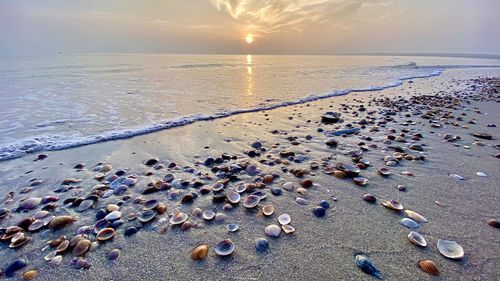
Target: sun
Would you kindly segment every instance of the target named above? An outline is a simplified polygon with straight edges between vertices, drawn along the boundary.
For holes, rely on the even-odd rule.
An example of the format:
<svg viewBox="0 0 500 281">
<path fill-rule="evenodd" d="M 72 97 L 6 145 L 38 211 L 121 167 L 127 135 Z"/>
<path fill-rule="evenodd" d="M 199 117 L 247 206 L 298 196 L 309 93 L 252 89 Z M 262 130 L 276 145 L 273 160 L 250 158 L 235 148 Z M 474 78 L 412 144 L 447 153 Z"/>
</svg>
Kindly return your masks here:
<svg viewBox="0 0 500 281">
<path fill-rule="evenodd" d="M 249 35 L 246 36 L 246 42 L 249 44 L 251 44 L 254 40 L 253 36 L 249 34 Z"/>
</svg>

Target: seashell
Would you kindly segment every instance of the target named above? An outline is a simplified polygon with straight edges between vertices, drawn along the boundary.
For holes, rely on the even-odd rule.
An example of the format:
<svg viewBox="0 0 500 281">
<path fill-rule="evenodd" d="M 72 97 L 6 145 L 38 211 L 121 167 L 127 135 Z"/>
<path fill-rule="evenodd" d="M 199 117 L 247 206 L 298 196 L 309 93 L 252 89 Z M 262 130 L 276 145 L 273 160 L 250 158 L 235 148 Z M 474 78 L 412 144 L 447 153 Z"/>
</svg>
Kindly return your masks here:
<svg viewBox="0 0 500 281">
<path fill-rule="evenodd" d="M 0 239 L 3 240 L 9 240 L 13 237 L 18 233 L 24 230 L 21 227 L 17 226 L 10 226 L 12 227 L 8 227 L 5 231 L 5 233 Z"/>
<path fill-rule="evenodd" d="M 35 221 L 35 218 L 31 217 L 24 219 L 17 224 L 17 226 L 18 226 L 24 229 L 25 230 L 27 230 L 30 225 Z"/>
<path fill-rule="evenodd" d="M 76 244 L 72 251 L 72 255 L 76 256 L 80 256 L 84 254 L 88 251 L 90 247 L 92 242 L 86 239 L 83 239 Z M 112 231 L 106 231 L 108 232 L 107 234 L 103 234 L 102 235 L 101 232 L 97 235 L 99 241 L 104 241 L 110 239 L 114 236 L 114 229 L 112 235 L 110 233 Z M 101 234 L 101 235 L 101 236 L 98 235 Z M 105 237 L 110 237 L 108 238 Z"/>
<path fill-rule="evenodd" d="M 435 275 L 439 275 L 439 270 L 434 262 L 430 260 L 423 260 L 419 262 L 418 263 L 419 267 L 424 271 L 430 274 Z"/>
<path fill-rule="evenodd" d="M 422 222 L 427 223 L 428 221 L 427 219 L 418 213 L 410 210 L 406 210 L 404 211 L 405 215 L 414 220 L 418 222 Z"/>
<path fill-rule="evenodd" d="M 337 178 L 343 178 L 347 177 L 347 175 L 344 171 L 336 170 L 334 172 L 333 170 L 333 175 Z"/>
<path fill-rule="evenodd" d="M 477 174 L 476 172 L 477 176 L 482 177 L 487 177 L 487 175 L 485 173 L 481 172 L 477 172 Z"/>
<path fill-rule="evenodd" d="M 298 203 L 300 205 L 308 205 L 309 203 L 306 199 L 298 197 L 296 199 L 296 203 Z"/>
<path fill-rule="evenodd" d="M 291 234 L 296 230 L 293 227 L 287 224 L 285 225 L 283 225 L 281 226 L 283 231 L 287 234 Z"/>
<path fill-rule="evenodd" d="M 23 232 L 19 232 L 17 233 L 11 238 L 11 242 L 14 243 L 19 240 L 23 238 L 24 238 L 24 234 Z"/>
<path fill-rule="evenodd" d="M 209 211 L 204 211 L 202 215 L 202 216 L 205 220 L 210 221 L 210 220 L 214 219 L 215 215 L 216 214 L 212 211 L 208 210 Z"/>
<path fill-rule="evenodd" d="M 214 250 L 217 255 L 222 256 L 227 256 L 232 254 L 234 250 L 234 245 L 230 239 L 226 239 L 221 241 L 216 244 Z"/>
<path fill-rule="evenodd" d="M 78 211 L 82 212 L 88 209 L 93 206 L 94 202 L 93 200 L 83 200 L 78 207 Z"/>
<path fill-rule="evenodd" d="M 268 249 L 269 245 L 269 241 L 267 239 L 263 238 L 257 238 L 254 243 L 254 248 L 255 248 L 257 252 L 263 252 Z"/>
<path fill-rule="evenodd" d="M 312 180 L 308 179 L 305 179 L 300 182 L 300 183 L 302 187 L 308 188 L 312 186 L 313 184 Z"/>
<path fill-rule="evenodd" d="M 12 277 L 15 273 L 17 271 L 27 266 L 27 260 L 23 259 L 18 259 L 16 260 L 7 266 L 5 273 L 6 277 Z"/>
<path fill-rule="evenodd" d="M 246 172 L 250 174 L 253 174 L 257 173 L 257 166 L 253 165 L 248 165 L 245 170 L 246 170 Z"/>
<path fill-rule="evenodd" d="M 437 247 L 440 253 L 444 256 L 448 258 L 455 259 L 461 259 L 464 257 L 464 253 L 463 249 L 459 244 L 454 241 L 443 240 L 439 239 L 437 245 Z"/>
<path fill-rule="evenodd" d="M 192 226 L 192 223 L 188 220 L 184 222 L 181 226 L 181 228 L 180 226 L 181 231 L 185 231 L 189 230 Z"/>
<path fill-rule="evenodd" d="M 44 226 L 44 224 L 43 220 L 39 219 L 38 219 L 33 222 L 33 223 L 29 225 L 28 230 L 30 231 L 34 231 L 38 230 Z"/>
<path fill-rule="evenodd" d="M 69 245 L 70 247 L 74 247 L 76 244 L 82 240 L 84 240 L 86 236 L 82 235 L 84 234 L 78 234 L 80 235 L 76 235 L 69 240 L 70 244 Z"/>
<path fill-rule="evenodd" d="M 154 210 L 148 210 L 143 212 L 142 212 L 138 219 L 140 222 L 145 223 L 151 221 L 157 214 L 158 213 Z"/>
<path fill-rule="evenodd" d="M 180 224 L 184 222 L 188 219 L 188 215 L 185 213 L 180 212 L 182 213 L 177 213 L 173 215 L 172 216 L 169 221 L 171 225 L 176 225 Z"/>
<path fill-rule="evenodd" d="M 409 218 L 404 218 L 399 222 L 404 226 L 405 226 L 409 228 L 418 228 L 419 226 L 419 224 L 415 221 Z"/>
<path fill-rule="evenodd" d="M 43 198 L 29 198 L 20 203 L 19 208 L 25 210 L 32 210 L 34 209 L 41 203 L 42 199 Z"/>
<path fill-rule="evenodd" d="M 60 255 L 56 255 L 58 256 L 53 257 L 50 261 L 49 263 L 54 266 L 56 266 L 60 265 L 62 261 L 62 256 Z"/>
<path fill-rule="evenodd" d="M 251 194 L 252 195 L 258 196 L 260 200 L 262 200 L 266 198 L 267 198 L 267 193 L 262 191 L 256 191 Z"/>
<path fill-rule="evenodd" d="M 228 217 L 223 213 L 216 213 L 215 218 L 216 221 L 223 221 Z"/>
<path fill-rule="evenodd" d="M 50 261 L 51 260 L 57 255 L 57 251 L 56 252 L 55 250 L 50 252 L 43 258 L 47 261 Z"/>
<path fill-rule="evenodd" d="M 21 233 L 16 234 L 20 238 L 15 239 L 13 238 L 10 245 L 9 244 L 9 248 L 16 248 L 21 246 L 25 244 L 31 240 L 31 237 L 29 236 L 25 236 Z"/>
<path fill-rule="evenodd" d="M 109 226 L 109 221 L 103 218 L 95 223 L 93 227 L 94 233 L 96 234 L 103 229 Z"/>
<path fill-rule="evenodd" d="M 5 208 L 1 208 L 0 211 L 0 219 L 2 219 L 9 215 L 10 214 L 10 210 L 9 210 Z"/>
<path fill-rule="evenodd" d="M 426 247 L 427 245 L 427 243 L 425 239 L 422 235 L 417 232 L 413 231 L 411 231 L 408 236 L 408 239 L 413 243 L 417 245 L 422 247 Z"/>
<path fill-rule="evenodd" d="M 376 197 L 374 195 L 370 194 L 364 194 L 362 197 L 364 201 L 368 202 L 369 203 L 375 203 L 376 201 Z"/>
<path fill-rule="evenodd" d="M 260 201 L 260 197 L 255 195 L 251 195 L 247 197 L 246 197 L 243 202 L 243 206 L 247 208 L 252 208 L 256 207 L 259 203 Z"/>
<path fill-rule="evenodd" d="M 217 183 L 212 187 L 212 191 L 214 192 L 218 192 L 224 189 L 224 184 L 219 182 Z"/>
<path fill-rule="evenodd" d="M 24 279 L 22 280 L 29 280 L 33 278 L 37 275 L 37 271 L 35 270 L 31 270 L 29 271 L 28 271 L 24 273 L 22 278 Z"/>
<path fill-rule="evenodd" d="M 122 213 L 119 211 L 112 211 L 112 212 L 108 214 L 103 218 L 109 221 L 113 221 L 118 219 L 121 218 Z"/>
<path fill-rule="evenodd" d="M 272 183 L 274 179 L 273 175 L 265 175 L 264 177 L 263 175 L 262 181 L 263 183 L 268 184 Z"/>
<path fill-rule="evenodd" d="M 64 216 L 58 216 L 52 219 L 48 225 L 50 229 L 57 229 L 62 228 L 67 226 L 77 220 L 75 216 L 62 215 Z"/>
<path fill-rule="evenodd" d="M 297 188 L 296 192 L 302 195 L 303 196 L 307 196 L 307 190 L 303 188 Z"/>
<path fill-rule="evenodd" d="M 496 228 L 500 228 L 500 223 L 499 221 L 494 219 L 491 219 L 487 221 L 488 225 L 489 225 Z"/>
<path fill-rule="evenodd" d="M 367 179 L 363 177 L 357 177 L 353 178 L 354 183 L 355 183 L 362 186 L 366 185 L 368 183 L 368 179 Z"/>
<path fill-rule="evenodd" d="M 190 256 L 192 260 L 197 260 L 204 259 L 207 255 L 209 250 L 209 246 L 207 245 L 200 245 L 196 247 L 195 247 L 191 253 Z"/>
<path fill-rule="evenodd" d="M 282 185 L 283 189 L 284 189 L 289 191 L 294 189 L 294 186 L 292 182 L 287 182 Z"/>
<path fill-rule="evenodd" d="M 449 174 L 449 176 L 459 180 L 465 180 L 467 179 L 457 174 Z"/>
<path fill-rule="evenodd" d="M 47 216 L 50 213 L 47 211 L 37 211 L 34 215 L 35 219 L 41 219 Z"/>
<path fill-rule="evenodd" d="M 322 206 L 317 206 L 312 209 L 312 213 L 317 217 L 322 217 L 326 215 L 326 211 L 325 208 L 321 207 Z"/>
<path fill-rule="evenodd" d="M 228 224 L 227 226 L 227 230 L 230 232 L 235 232 L 239 230 L 239 226 L 236 224 Z"/>
<path fill-rule="evenodd" d="M 59 244 L 56 249 L 56 253 L 62 253 L 66 251 L 70 245 L 70 241 L 69 240 L 65 240 Z"/>
<path fill-rule="evenodd" d="M 155 209 L 158 205 L 158 200 L 154 199 L 150 200 L 149 200 L 143 203 L 143 210 L 150 210 Z"/>
<path fill-rule="evenodd" d="M 86 262 L 88 261 L 82 258 L 77 258 L 79 259 L 73 260 L 75 261 L 74 264 L 75 269 L 85 268 L 86 267 L 88 263 Z"/>
<path fill-rule="evenodd" d="M 385 168 L 380 168 L 378 171 L 379 174 L 386 177 L 390 175 L 390 173 L 391 173 L 389 169 Z"/>
<path fill-rule="evenodd" d="M 118 249 L 114 249 L 110 251 L 107 255 L 108 260 L 114 260 L 118 258 L 120 254 L 120 250 Z"/>
<path fill-rule="evenodd" d="M 115 230 L 111 228 L 105 228 L 100 231 L 99 232 L 96 237 L 99 242 L 106 241 L 114 237 L 115 235 Z"/>
<path fill-rule="evenodd" d="M 77 235 L 82 234 L 87 234 L 92 230 L 91 227 L 92 226 L 81 226 L 81 227 L 77 229 L 76 233 Z"/>
<path fill-rule="evenodd" d="M 357 167 L 341 163 L 340 163 L 336 165 L 336 169 L 343 172 L 349 177 L 354 177 L 358 175 L 360 171 L 361 170 Z"/>
<path fill-rule="evenodd" d="M 50 240 L 45 243 L 50 246 L 55 247 L 62 243 L 65 239 L 66 241 L 66 237 L 67 236 L 63 235 L 58 238 L 59 239 L 54 240 Z"/>
<path fill-rule="evenodd" d="M 267 205 L 262 208 L 263 215 L 264 214 L 266 216 L 271 216 L 274 212 L 274 207 L 271 205 Z"/>
<path fill-rule="evenodd" d="M 202 214 L 203 212 L 200 208 L 196 207 L 198 208 L 194 208 L 192 212 L 191 212 L 193 216 L 200 217 Z"/>
<path fill-rule="evenodd" d="M 281 225 L 286 225 L 290 223 L 291 222 L 291 218 L 289 214 L 283 214 L 278 217 L 278 220 Z"/>
<path fill-rule="evenodd" d="M 236 187 L 236 192 L 241 193 L 245 192 L 246 190 L 246 185 L 243 183 L 239 185 Z"/>
<path fill-rule="evenodd" d="M 389 201 L 382 203 L 382 205 L 390 209 L 396 210 L 399 211 L 403 210 L 403 206 L 398 201 L 394 200 L 389 200 Z"/>
<path fill-rule="evenodd" d="M 267 235 L 273 237 L 279 237 L 281 232 L 281 228 L 278 226 L 273 224 L 271 225 L 266 226 L 264 230 Z"/>
<path fill-rule="evenodd" d="M 370 275 L 377 277 L 378 279 L 382 279 L 378 269 L 374 266 L 373 262 L 366 256 L 361 254 L 357 254 L 355 258 L 357 266 L 364 272 Z"/>
<path fill-rule="evenodd" d="M 238 204 L 241 198 L 240 194 L 237 192 L 233 191 L 227 195 L 226 201 L 232 204 Z"/>
</svg>

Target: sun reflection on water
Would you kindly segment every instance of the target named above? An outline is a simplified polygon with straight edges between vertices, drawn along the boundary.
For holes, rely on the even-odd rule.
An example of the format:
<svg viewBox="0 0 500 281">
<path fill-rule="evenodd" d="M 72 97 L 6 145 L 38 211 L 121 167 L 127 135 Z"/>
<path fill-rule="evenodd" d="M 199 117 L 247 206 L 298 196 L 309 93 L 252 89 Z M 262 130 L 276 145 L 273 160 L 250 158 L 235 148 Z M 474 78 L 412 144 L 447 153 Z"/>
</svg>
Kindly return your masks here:
<svg viewBox="0 0 500 281">
<path fill-rule="evenodd" d="M 251 55 L 247 55 L 247 65 L 248 63 L 247 70 L 247 89 L 246 93 L 248 96 L 252 96 L 253 94 L 253 75 L 252 66 L 250 66 L 252 62 L 252 57 Z"/>
</svg>

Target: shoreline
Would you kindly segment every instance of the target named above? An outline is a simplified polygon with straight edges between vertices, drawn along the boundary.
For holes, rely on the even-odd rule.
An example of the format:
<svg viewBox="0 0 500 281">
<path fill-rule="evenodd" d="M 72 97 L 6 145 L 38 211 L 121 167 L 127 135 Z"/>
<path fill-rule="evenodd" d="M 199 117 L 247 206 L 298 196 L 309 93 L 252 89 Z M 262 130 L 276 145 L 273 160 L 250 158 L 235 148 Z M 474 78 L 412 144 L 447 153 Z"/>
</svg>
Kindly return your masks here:
<svg viewBox="0 0 500 281">
<path fill-rule="evenodd" d="M 419 269 L 416 263 L 422 259 L 434 259 L 441 272 L 439 280 L 493 280 L 500 277 L 495 269 L 495 254 L 499 249 L 498 230 L 486 224 L 486 219 L 500 219 L 494 199 L 500 194 L 495 183 L 500 180 L 495 170 L 498 160 L 490 156 L 499 152 L 493 147 L 499 135 L 498 127 L 485 127 L 498 121 L 498 92 L 494 103 L 473 101 L 464 108 L 457 106 L 456 115 L 466 114 L 458 127 L 438 118 L 439 112 L 433 117 L 442 127 L 430 128 L 428 121 L 408 111 L 387 116 L 383 98 L 404 99 L 421 94 L 448 93 L 462 94 L 462 88 L 485 82 L 468 80 L 460 82 L 454 79 L 456 72 L 405 83 L 401 86 L 370 93 L 355 93 L 269 110 L 242 114 L 197 123 L 132 138 L 47 153 L 48 158 L 34 162 L 35 154 L 0 162 L 0 177 L 4 181 L 2 192 L 15 191 L 11 204 L 2 203 L 2 208 L 16 208 L 24 197 L 59 196 L 54 215 L 68 214 L 77 216 L 77 222 L 58 231 L 43 230 L 29 234 L 33 240 L 18 249 L 11 249 L 2 241 L 0 265 L 4 273 L 8 264 L 20 257 L 28 258 L 28 266 L 17 272 L 16 277 L 31 269 L 38 270 L 37 280 L 50 280 L 57 275 L 63 280 L 135 279 L 202 280 L 217 280 L 223 276 L 230 280 L 306 279 L 312 276 L 319 280 L 335 278 L 342 280 L 374 280 L 355 266 L 354 253 L 361 252 L 367 254 L 386 280 L 412 279 L 433 280 L 432 276 Z M 167 212 L 144 226 L 132 237 L 123 236 L 125 229 L 138 221 L 123 221 L 112 241 L 103 243 L 83 256 L 92 266 L 87 270 L 73 268 L 71 254 L 65 254 L 61 265 L 53 266 L 42 259 L 50 250 L 41 251 L 45 241 L 64 234 L 71 238 L 79 227 L 96 223 L 95 212 L 109 204 L 123 202 L 120 209 L 124 217 L 133 212 L 140 212 L 141 206 L 132 202 L 136 197 L 155 198 L 167 205 Z M 191 191 L 199 193 L 200 188 L 191 185 L 198 181 L 211 188 L 218 179 L 213 170 L 218 164 L 202 165 L 208 157 L 217 158 L 223 153 L 238 157 L 220 164 L 229 165 L 247 161 L 260 169 L 258 174 L 237 173 L 238 180 L 227 183 L 225 190 L 232 191 L 241 182 L 249 183 L 261 181 L 264 175 L 278 174 L 270 185 L 262 189 L 268 196 L 256 210 L 248 210 L 239 204 L 228 211 L 212 201 L 213 193 L 198 196 L 192 203 L 182 204 L 180 199 Z M 112 164 L 112 169 L 106 177 L 119 170 L 138 179 L 123 195 L 97 199 L 93 208 L 81 212 L 62 203 L 67 198 L 86 198 L 97 183 L 94 168 Z M 411 230 L 399 224 L 404 215 L 383 207 L 380 203 L 391 199 L 399 200 L 404 207 L 423 214 L 430 221 L 417 229 L 429 242 L 428 248 L 419 248 L 409 243 L 406 237 Z M 361 170 L 360 175 L 368 179 L 367 186 L 358 186 L 348 179 L 340 179 L 322 172 L 323 167 L 333 167 L 339 162 L 352 164 L 351 153 L 363 147 L 363 157 L 371 162 L 369 167 Z M 464 247 L 466 258 L 456 262 L 441 256 L 435 247 L 437 239 L 454 240 Z M 161 179 L 168 173 L 189 182 L 188 188 L 172 188 L 149 194 L 140 194 L 149 184 Z M 289 213 L 296 232 L 292 235 L 283 234 L 278 238 L 268 237 L 264 232 L 265 225 L 277 224 L 277 215 Z M 427 157 L 424 161 L 402 161 L 395 166 L 386 166 L 381 159 L 394 152 L 394 146 L 399 146 L 410 155 Z M 360 119 L 368 121 L 359 134 L 332 137 L 339 143 L 333 148 L 324 144 L 330 137 L 325 132 L 361 126 Z M 229 258 L 218 258 L 213 251 L 214 243 L 230 237 L 237 249 Z M 187 213 L 194 226 L 186 231 L 168 225 L 168 216 L 179 212 Z M 227 215 L 225 220 L 208 222 L 191 214 L 195 207 Z M 209 244 L 209 256 L 200 262 L 189 259 L 190 251 L 198 244 Z M 344 122 L 332 125 L 321 124 L 320 117 L 327 111 L 341 112 Z M 38 205 L 36 210 L 23 213 L 14 212 L 0 221 L 2 227 L 13 224 L 41 209 Z M 64 178 L 82 179 L 74 188 L 62 193 L 52 192 Z M 311 211 L 323 199 L 330 204 L 325 217 L 316 218 Z M 269 239 L 269 250 L 258 254 L 252 246 L 256 237 Z M 490 133 L 495 140 L 480 140 L 485 146 L 472 145 L 474 138 L 470 133 Z M 318 185 L 305 189 L 305 195 L 296 192 L 302 179 L 310 179 Z M 268 203 L 275 207 L 275 215 L 264 217 L 259 209 Z M 249 151 L 257 151 L 250 145 L 259 141 L 265 149 L 256 157 L 247 156 Z M 368 192 L 378 197 L 375 204 L 367 204 L 360 197 Z M 121 249 L 119 258 L 110 262 L 105 255 L 113 249 Z M 387 141 L 387 134 L 397 135 L 403 133 L 406 142 Z M 286 158 L 279 156 L 280 151 L 293 151 L 296 155 L 284 165 Z M 153 157 L 164 167 L 157 169 L 143 164 Z M 390 168 L 392 175 L 386 178 L 379 176 L 377 170 L 382 167 Z M 240 225 L 239 232 L 228 233 L 225 226 L 229 223 Z M 451 143 L 442 141 L 445 133 L 462 137 Z M 42 181 L 26 194 L 18 191 L 38 180 Z M 298 178 L 289 172 L 293 169 L 307 170 L 302 178 Z M 297 187 L 291 191 L 282 188 L 285 182 L 291 182 Z M 422 145 L 423 153 L 409 149 L 410 144 Z M 447 174 L 457 174 L 468 178 L 462 182 Z M 308 205 L 296 204 L 297 196 L 308 201 Z M 271 195 L 271 189 L 281 189 L 282 196 Z M 395 189 L 399 183 L 407 186 L 406 192 Z M 319 162 L 319 169 L 310 169 L 311 162 Z M 418 141 L 410 138 L 417 133 L 424 135 Z M 477 177 L 474 172 L 484 172 L 488 177 Z M 81 170 L 72 168 L 79 163 L 85 164 Z M 95 234 L 89 234 L 89 239 L 95 242 Z M 410 171 L 414 177 L 400 173 Z M 125 195 L 132 196 L 127 200 L 122 200 Z"/>
</svg>

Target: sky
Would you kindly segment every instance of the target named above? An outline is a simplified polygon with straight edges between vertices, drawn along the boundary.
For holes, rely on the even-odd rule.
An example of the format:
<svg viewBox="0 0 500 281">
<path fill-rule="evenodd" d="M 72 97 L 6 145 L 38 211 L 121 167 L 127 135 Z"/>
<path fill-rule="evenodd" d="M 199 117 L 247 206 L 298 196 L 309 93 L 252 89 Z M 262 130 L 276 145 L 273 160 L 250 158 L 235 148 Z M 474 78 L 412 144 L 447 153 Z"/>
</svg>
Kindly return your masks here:
<svg viewBox="0 0 500 281">
<path fill-rule="evenodd" d="M 377 52 L 450 53 L 475 53 L 500 54 L 500 16 L 497 16 L 500 6 L 500 0 L 273 0 L 117 0 L 0 0 L 0 55 L 14 55 L 63 52 L 68 53 L 121 53 L 125 52 L 150 53 L 286 54 L 328 54 Z M 254 40 L 249 45 L 244 39 L 251 34 Z"/>
</svg>

